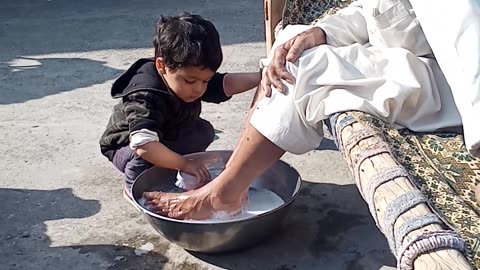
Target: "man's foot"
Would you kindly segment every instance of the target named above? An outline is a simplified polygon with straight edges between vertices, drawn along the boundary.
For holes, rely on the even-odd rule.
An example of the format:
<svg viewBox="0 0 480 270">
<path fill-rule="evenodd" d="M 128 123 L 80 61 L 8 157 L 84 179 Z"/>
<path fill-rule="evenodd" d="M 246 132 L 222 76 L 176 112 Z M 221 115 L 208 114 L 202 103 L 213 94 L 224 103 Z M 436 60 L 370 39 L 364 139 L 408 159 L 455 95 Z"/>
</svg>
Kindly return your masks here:
<svg viewBox="0 0 480 270">
<path fill-rule="evenodd" d="M 145 206 L 149 208 L 150 210 L 162 215 L 177 219 L 185 219 L 204 220 L 212 217 L 214 213 L 221 212 L 225 212 L 233 215 L 239 213 L 242 209 L 247 200 L 246 195 L 249 193 L 245 192 L 235 198 L 226 198 L 225 193 L 215 192 L 209 183 L 207 185 L 199 189 L 181 193 L 147 192 L 143 194 L 146 200 Z"/>
</svg>

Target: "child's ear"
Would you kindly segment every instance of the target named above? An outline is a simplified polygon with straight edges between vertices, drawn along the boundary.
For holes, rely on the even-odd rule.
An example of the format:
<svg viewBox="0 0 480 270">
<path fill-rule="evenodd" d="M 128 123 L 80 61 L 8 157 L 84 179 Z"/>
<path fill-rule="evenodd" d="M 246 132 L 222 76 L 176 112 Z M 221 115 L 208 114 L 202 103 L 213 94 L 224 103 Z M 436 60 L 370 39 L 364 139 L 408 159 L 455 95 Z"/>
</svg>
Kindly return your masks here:
<svg viewBox="0 0 480 270">
<path fill-rule="evenodd" d="M 166 66 L 163 58 L 161 57 L 157 57 L 155 61 L 156 68 L 158 72 L 162 74 L 166 74 Z"/>
</svg>

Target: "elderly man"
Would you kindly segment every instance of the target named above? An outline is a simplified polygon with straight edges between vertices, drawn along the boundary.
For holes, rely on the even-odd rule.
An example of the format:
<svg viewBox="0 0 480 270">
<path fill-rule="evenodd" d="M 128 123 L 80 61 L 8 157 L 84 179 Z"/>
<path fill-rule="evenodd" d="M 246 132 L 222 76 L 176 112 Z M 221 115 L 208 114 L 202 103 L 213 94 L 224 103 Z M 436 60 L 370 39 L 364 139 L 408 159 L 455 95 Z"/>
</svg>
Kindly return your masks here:
<svg viewBox="0 0 480 270">
<path fill-rule="evenodd" d="M 155 210 L 171 217 L 181 219 L 207 219 L 216 211 L 238 212 L 241 208 L 249 186 L 254 179 L 265 171 L 287 151 L 298 154 L 304 153 L 317 147 L 323 136 L 322 121 L 332 113 L 350 110 L 359 110 L 373 115 L 398 126 L 418 131 L 430 131 L 463 125 L 466 145 L 474 155 L 480 146 L 480 126 L 473 121 L 480 113 L 480 5 L 476 0 L 445 1 L 395 0 L 360 0 L 334 14 L 325 18 L 315 26 L 289 26 L 282 31 L 274 45 L 275 53 L 271 57 L 263 82 L 266 98 L 260 99 L 251 112 L 251 117 L 237 146 L 223 173 L 201 188 L 181 194 L 149 193 L 145 195 Z"/>
</svg>

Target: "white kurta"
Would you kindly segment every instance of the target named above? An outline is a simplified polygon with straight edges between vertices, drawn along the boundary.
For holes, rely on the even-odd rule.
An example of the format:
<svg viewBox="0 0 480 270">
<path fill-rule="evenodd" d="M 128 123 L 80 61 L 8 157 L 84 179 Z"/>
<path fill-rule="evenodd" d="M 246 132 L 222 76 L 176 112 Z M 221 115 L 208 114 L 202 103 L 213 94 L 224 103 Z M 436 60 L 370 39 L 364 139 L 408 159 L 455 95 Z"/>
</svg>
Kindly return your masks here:
<svg viewBox="0 0 480 270">
<path fill-rule="evenodd" d="M 426 35 L 427 39 L 452 90 L 455 101 L 462 117 L 465 143 L 468 150 L 476 156 L 480 156 L 480 37 L 480 0 L 458 0 L 454 1 L 440 0 L 411 0 L 412 5 Z"/>
<path fill-rule="evenodd" d="M 366 0 L 359 1 L 331 16 L 327 17 L 318 24 L 327 33 L 327 44 L 305 51 L 297 62 L 287 64 L 287 69 L 296 79 L 295 85 L 288 85 L 288 93 L 283 95 L 274 90 L 271 98 L 262 99 L 252 117 L 251 123 L 257 130 L 274 143 L 286 151 L 300 154 L 316 148 L 323 137 L 322 121 L 335 112 L 358 110 L 371 114 L 399 127 L 404 127 L 417 131 L 432 131 L 442 128 L 462 125 L 461 118 L 446 80 L 437 63 L 409 2 L 394 0 Z M 291 25 L 281 31 L 273 47 L 277 47 L 296 35 L 314 26 Z"/>
</svg>

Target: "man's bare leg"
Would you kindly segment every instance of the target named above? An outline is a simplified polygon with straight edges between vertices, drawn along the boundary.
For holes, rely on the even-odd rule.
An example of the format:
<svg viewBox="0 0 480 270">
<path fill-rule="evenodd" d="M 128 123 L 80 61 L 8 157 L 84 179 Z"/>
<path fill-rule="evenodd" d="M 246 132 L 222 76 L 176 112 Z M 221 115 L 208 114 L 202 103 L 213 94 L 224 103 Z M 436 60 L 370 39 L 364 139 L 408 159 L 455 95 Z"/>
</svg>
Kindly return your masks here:
<svg viewBox="0 0 480 270">
<path fill-rule="evenodd" d="M 251 103 L 250 106 L 246 119 L 245 125 L 243 129 L 240 137 L 229 160 L 226 165 L 227 166 L 228 166 L 230 162 L 238 151 L 237 150 L 242 141 L 245 137 L 246 131 L 250 124 L 250 120 L 252 115 L 256 108 L 258 103 L 264 96 L 264 91 L 262 87 L 262 81 L 259 86 L 258 86 Z"/>
</svg>

